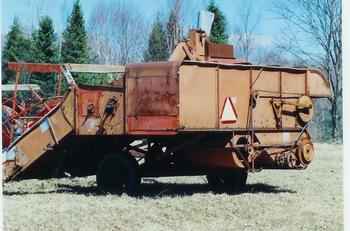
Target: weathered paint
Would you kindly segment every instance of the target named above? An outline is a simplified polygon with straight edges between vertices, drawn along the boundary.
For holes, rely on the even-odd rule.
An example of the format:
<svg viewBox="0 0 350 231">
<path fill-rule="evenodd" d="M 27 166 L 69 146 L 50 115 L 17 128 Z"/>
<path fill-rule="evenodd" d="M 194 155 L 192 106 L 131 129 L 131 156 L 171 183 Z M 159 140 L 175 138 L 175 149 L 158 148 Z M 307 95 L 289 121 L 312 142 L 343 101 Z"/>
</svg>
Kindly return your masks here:
<svg viewBox="0 0 350 231">
<path fill-rule="evenodd" d="M 81 85 L 76 90 L 76 102 L 77 106 L 76 125 L 75 129 L 77 135 L 119 135 L 124 133 L 124 91 L 122 88 L 106 87 L 90 87 Z"/>
<path fill-rule="evenodd" d="M 168 62 L 132 64 L 126 66 L 64 65 L 69 69 L 92 73 L 125 72 L 123 78 L 113 82 L 110 87 L 93 87 L 72 85 L 70 91 L 63 99 L 59 98 L 51 106 L 46 105 L 41 118 L 10 146 L 7 154 L 8 160 L 4 162 L 5 176 L 12 179 L 21 174 L 36 176 L 50 175 L 51 167 L 55 165 L 56 158 L 63 157 L 52 154 L 60 150 L 60 144 L 67 137 L 71 139 L 65 144 L 78 148 L 74 141 L 87 141 L 103 150 L 102 155 L 91 155 L 75 154 L 75 161 L 81 164 L 81 172 L 96 174 L 97 162 L 108 152 L 133 148 L 128 144 L 138 138 L 147 138 L 161 147 L 166 147 L 167 153 L 163 152 L 141 151 L 149 155 L 161 155 L 168 154 L 171 158 L 179 154 L 180 160 L 179 166 L 186 166 L 181 160 L 186 161 L 193 167 L 209 169 L 245 168 L 253 171 L 259 168 L 288 169 L 304 169 L 315 156 L 310 136 L 307 130 L 307 123 L 312 117 L 307 108 L 301 101 L 301 97 L 312 99 L 308 104 L 313 106 L 312 100 L 321 97 L 331 97 L 330 87 L 328 82 L 319 70 L 304 68 L 289 68 L 251 65 L 234 58 L 232 46 L 211 44 L 201 32 L 192 30 L 188 40 L 179 44 Z M 10 69 L 17 71 L 17 77 L 21 71 L 48 73 L 62 73 L 62 66 L 54 64 L 21 64 L 9 63 Z M 234 108 L 236 118 L 230 124 L 220 120 L 225 101 L 229 99 L 235 99 Z M 161 165 L 159 169 L 164 170 L 171 165 L 167 166 Z M 13 104 L 13 110 L 20 108 L 19 105 Z M 85 147 L 84 152 L 90 153 L 89 147 Z"/>
<path fill-rule="evenodd" d="M 249 127 L 260 128 L 285 128 L 303 126 L 297 123 L 295 108 L 299 97 L 308 94 L 311 98 L 326 97 L 331 97 L 329 85 L 321 73 L 316 70 L 312 70 L 313 75 L 306 76 L 310 69 L 302 69 L 270 67 L 247 65 L 229 65 L 187 61 L 180 66 L 179 74 L 180 116 L 179 115 L 180 128 L 191 129 L 234 128 L 244 129 Z M 237 97 L 237 107 L 238 119 L 237 123 L 227 125 L 220 123 L 220 112 L 226 97 Z M 272 106 L 271 99 L 277 99 L 282 101 L 280 110 L 282 127 L 277 126 L 275 112 Z M 250 101 L 252 93 L 256 94 L 255 105 L 250 110 Z M 305 80 L 321 87 L 315 88 L 305 84 Z M 248 126 L 250 118 L 252 121 L 252 125 Z"/>
<path fill-rule="evenodd" d="M 9 62 L 8 65 L 8 69 L 11 70 L 18 72 L 23 71 L 31 73 L 62 73 L 62 68 L 60 64 L 49 64 L 41 63 L 43 64 L 31 63 L 19 63 Z"/>
<path fill-rule="evenodd" d="M 126 106 L 127 128 L 127 133 L 132 134 L 173 134 L 178 127 L 178 105 L 179 101 L 178 96 L 178 63 L 174 62 L 164 62 L 162 63 L 134 64 L 127 66 L 126 79 Z"/>
<path fill-rule="evenodd" d="M 29 166 L 33 163 L 55 147 L 55 146 L 59 144 L 60 140 L 67 135 L 74 129 L 67 123 L 65 119 L 61 108 L 57 106 L 50 111 L 47 115 L 37 122 L 21 136 L 16 140 L 9 146 L 8 150 L 12 150 L 14 148 L 17 157 L 13 160 L 8 160 L 3 163 L 3 166 L 5 170 L 5 178 L 13 177 L 26 171 Z"/>
</svg>

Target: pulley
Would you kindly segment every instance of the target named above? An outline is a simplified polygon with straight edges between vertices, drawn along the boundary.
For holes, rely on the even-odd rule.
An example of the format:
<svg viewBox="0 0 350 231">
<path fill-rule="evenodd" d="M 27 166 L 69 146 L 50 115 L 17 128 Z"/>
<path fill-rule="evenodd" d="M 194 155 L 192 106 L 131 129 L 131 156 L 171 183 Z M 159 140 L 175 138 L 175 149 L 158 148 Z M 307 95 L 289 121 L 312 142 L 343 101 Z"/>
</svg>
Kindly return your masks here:
<svg viewBox="0 0 350 231">
<path fill-rule="evenodd" d="M 314 156 L 314 150 L 313 145 L 309 139 L 301 139 L 298 144 L 298 148 L 297 152 L 299 161 L 303 164 L 308 164 L 313 160 Z"/>
<path fill-rule="evenodd" d="M 304 123 L 308 123 L 313 117 L 314 112 L 314 108 L 312 100 L 309 96 L 304 95 L 299 98 L 296 106 L 299 119 Z"/>
</svg>

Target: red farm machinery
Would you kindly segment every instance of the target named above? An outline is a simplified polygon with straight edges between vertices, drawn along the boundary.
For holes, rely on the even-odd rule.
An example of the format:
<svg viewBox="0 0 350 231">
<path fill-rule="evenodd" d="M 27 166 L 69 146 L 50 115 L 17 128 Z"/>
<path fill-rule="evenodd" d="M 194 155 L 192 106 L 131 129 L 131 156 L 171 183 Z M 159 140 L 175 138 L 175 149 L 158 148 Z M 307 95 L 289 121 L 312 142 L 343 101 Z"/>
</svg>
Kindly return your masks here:
<svg viewBox="0 0 350 231">
<path fill-rule="evenodd" d="M 213 189 L 223 188 L 233 190 L 241 189 L 245 185 L 248 173 L 263 169 L 305 169 L 314 158 L 315 153 L 308 126 L 314 115 L 314 100 L 331 96 L 329 83 L 322 73 L 316 69 L 253 65 L 233 57 L 233 46 L 211 43 L 202 30 L 191 30 L 187 40 L 178 44 L 168 61 L 125 65 L 50 64 L 9 63 L 7 67 L 17 73 L 15 84 L 7 88 L 14 90 L 13 96 L 3 102 L 3 127 L 4 179 L 8 181 L 30 178 L 45 178 L 62 176 L 65 172 L 75 176 L 96 175 L 98 187 L 104 191 L 125 191 L 130 194 L 136 193 L 142 177 L 205 175 Z M 57 75 L 56 95 L 49 99 L 40 98 L 35 85 L 20 85 L 21 72 L 34 73 L 53 73 Z M 75 82 L 76 73 L 104 75 L 110 79 L 102 85 L 82 85 Z M 27 102 L 18 102 L 16 94 L 20 90 L 29 90 L 41 108 L 35 110 Z M 61 95 L 61 81 L 67 82 L 68 90 Z"/>
</svg>

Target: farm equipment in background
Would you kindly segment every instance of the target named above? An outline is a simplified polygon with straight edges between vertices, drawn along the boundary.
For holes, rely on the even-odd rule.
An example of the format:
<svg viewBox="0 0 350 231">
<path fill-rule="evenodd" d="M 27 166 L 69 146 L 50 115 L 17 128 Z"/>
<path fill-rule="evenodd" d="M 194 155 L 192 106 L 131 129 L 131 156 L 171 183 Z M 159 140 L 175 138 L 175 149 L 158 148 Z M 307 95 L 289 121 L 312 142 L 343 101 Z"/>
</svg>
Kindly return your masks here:
<svg viewBox="0 0 350 231">
<path fill-rule="evenodd" d="M 253 65 L 233 57 L 233 46 L 214 44 L 209 41 L 204 31 L 191 30 L 187 41 L 179 43 L 168 61 L 123 65 L 89 65 L 69 64 L 52 66 L 56 73 L 63 74 L 71 87 L 29 127 L 5 149 L 4 176 L 6 181 L 29 178 L 45 178 L 67 174 L 77 176 L 97 175 L 97 186 L 104 191 L 124 191 L 133 195 L 137 190 L 141 177 L 177 176 L 182 175 L 207 175 L 208 182 L 213 188 L 234 190 L 242 188 L 246 182 L 248 172 L 254 172 L 264 169 L 305 169 L 314 158 L 314 150 L 311 138 L 307 128 L 314 115 L 314 99 L 331 96 L 329 83 L 320 71 L 308 68 L 294 68 Z M 106 86 L 92 86 L 76 84 L 70 72 L 99 73 L 117 73 L 119 77 Z M 32 67 L 37 71 L 41 64 L 17 64 Z M 13 110 L 10 114 L 20 114 L 16 106 L 11 105 Z M 18 67 L 16 71 L 24 70 Z"/>
<path fill-rule="evenodd" d="M 62 101 L 61 89 L 62 81 L 60 65 L 50 64 L 12 63 L 8 63 L 8 69 L 16 72 L 15 83 L 11 84 L 2 85 L 2 93 L 8 93 L 5 97 L 3 94 L 2 105 L 2 127 L 3 143 L 2 147 L 5 148 L 25 131 L 31 127 L 34 123 L 42 117 L 49 111 Z M 39 73 L 43 74 L 54 73 L 56 74 L 56 85 L 55 93 L 52 97 L 45 99 L 40 92 L 40 86 L 36 84 L 20 84 L 21 80 L 21 74 L 25 74 L 24 73 L 30 76 L 34 73 Z M 19 97 L 19 96 L 21 92 L 26 92 L 25 96 Z"/>
</svg>

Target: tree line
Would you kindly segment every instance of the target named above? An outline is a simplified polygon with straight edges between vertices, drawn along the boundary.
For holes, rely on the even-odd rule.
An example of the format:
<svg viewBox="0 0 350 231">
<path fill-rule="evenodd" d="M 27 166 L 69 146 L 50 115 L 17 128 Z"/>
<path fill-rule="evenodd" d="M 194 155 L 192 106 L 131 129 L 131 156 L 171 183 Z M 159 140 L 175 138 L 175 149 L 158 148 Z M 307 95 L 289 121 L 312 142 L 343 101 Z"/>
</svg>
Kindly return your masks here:
<svg viewBox="0 0 350 231">
<path fill-rule="evenodd" d="M 148 34 L 143 21 L 133 7 L 124 3 L 110 4 L 101 2 L 96 5 L 86 26 L 85 19 L 81 7 L 80 1 L 76 0 L 66 26 L 61 36 L 60 41 L 54 27 L 53 21 L 48 15 L 40 18 L 38 27 L 29 36 L 23 32 L 19 19 L 15 17 L 9 32 L 6 36 L 2 59 L 4 74 L 1 82 L 6 83 L 13 80 L 14 73 L 9 72 L 4 64 L 8 62 L 60 63 L 93 63 L 108 64 L 115 63 L 124 64 L 141 61 L 166 61 L 177 44 L 184 36 L 183 25 L 181 25 L 181 13 L 183 6 L 183 0 L 174 0 L 169 2 L 169 12 L 163 21 L 159 13 L 152 25 Z M 211 39 L 216 42 L 228 42 L 228 35 L 226 31 L 226 20 L 223 14 L 212 0 L 208 6 L 208 10 L 212 11 L 216 15 L 212 32 Z M 49 89 L 54 83 L 49 83 L 53 78 L 47 75 L 33 75 L 32 80 L 40 83 L 45 88 Z M 88 80 L 84 79 L 78 80 L 83 83 Z"/>
<path fill-rule="evenodd" d="M 6 62 L 23 62 L 46 63 L 88 63 L 90 62 L 88 45 L 84 19 L 79 1 L 75 1 L 72 12 L 68 20 L 67 26 L 62 34 L 62 43 L 58 43 L 58 38 L 55 32 L 52 19 L 48 16 L 41 17 L 38 28 L 32 32 L 30 36 L 28 36 L 24 33 L 21 25 L 19 19 L 15 17 L 9 32 L 6 36 L 2 54 L 3 75 L 2 80 L 3 85 L 14 81 L 14 73 L 8 70 L 6 66 Z M 31 82 L 39 84 L 45 96 L 51 96 L 54 92 L 55 80 L 53 75 L 43 74 L 33 74 L 30 78 Z"/>
<path fill-rule="evenodd" d="M 148 38 L 143 37 L 148 33 L 144 29 L 144 25 L 140 25 L 137 19 L 139 16 L 132 13 L 129 5 L 115 4 L 111 7 L 104 3 L 100 3 L 95 7 L 87 29 L 80 2 L 76 1 L 74 5 L 66 27 L 62 35 L 62 44 L 59 43 L 57 35 L 55 31 L 52 19 L 48 16 L 40 17 L 38 29 L 34 30 L 29 37 L 24 33 L 18 17 L 15 17 L 12 25 L 5 39 L 5 43 L 2 56 L 3 62 L 15 61 L 20 62 L 55 63 L 85 63 L 89 62 L 104 63 L 116 63 L 125 64 L 131 61 L 158 61 L 167 59 L 179 41 L 185 38 L 180 14 L 183 2 L 180 0 L 175 0 L 171 5 L 168 17 L 165 21 L 158 15 L 153 23 Z M 208 10 L 213 12 L 216 15 L 210 39 L 215 42 L 222 43 L 228 43 L 228 34 L 226 30 L 226 20 L 223 14 L 212 0 L 208 6 Z M 114 52 L 102 48 L 103 45 L 116 50 L 122 54 L 121 50 L 127 50 L 136 49 L 139 43 L 131 41 L 137 37 L 149 41 L 141 52 L 141 59 L 120 56 L 120 58 L 107 58 L 108 53 Z M 129 46 L 120 46 L 119 50 L 111 44 L 107 37 L 112 37 L 115 44 L 122 44 L 127 42 L 121 39 L 117 42 L 120 33 L 125 36 L 124 40 L 128 39 Z M 131 27 L 137 27 L 136 32 L 130 33 Z M 113 36 L 108 35 L 107 29 Z M 140 36 L 135 36 L 137 32 Z M 133 56 L 129 54 L 125 56 Z"/>
</svg>

